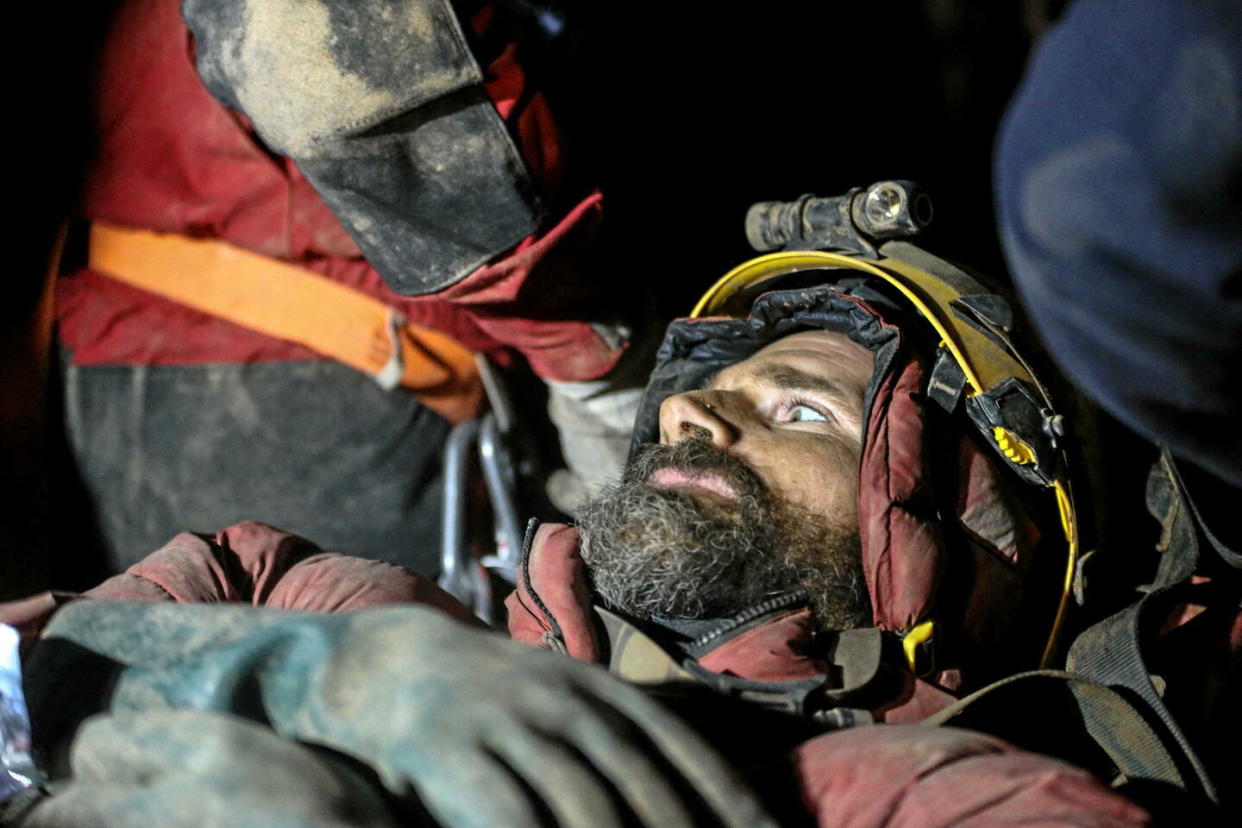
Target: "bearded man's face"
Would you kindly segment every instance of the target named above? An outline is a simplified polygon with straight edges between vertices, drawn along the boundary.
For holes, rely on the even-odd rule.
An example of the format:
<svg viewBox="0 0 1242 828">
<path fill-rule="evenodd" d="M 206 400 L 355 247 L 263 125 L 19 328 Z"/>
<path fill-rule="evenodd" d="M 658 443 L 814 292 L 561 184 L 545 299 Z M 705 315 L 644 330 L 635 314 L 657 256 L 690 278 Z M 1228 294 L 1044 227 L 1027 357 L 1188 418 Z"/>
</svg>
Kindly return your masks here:
<svg viewBox="0 0 1242 828">
<path fill-rule="evenodd" d="M 669 397 L 661 408 L 661 445 L 647 446 L 631 463 L 622 482 L 591 501 L 579 515 L 584 557 L 596 591 L 609 606 L 639 618 L 691 619 L 729 616 L 782 592 L 805 590 L 822 628 L 845 629 L 869 624 L 870 612 L 858 547 L 857 479 L 862 437 L 863 395 L 875 364 L 871 353 L 841 334 L 818 331 L 790 335 L 716 375 L 704 390 Z"/>
<path fill-rule="evenodd" d="M 862 575 L 857 533 L 843 532 L 820 516 L 773 497 L 751 469 L 701 439 L 688 439 L 672 446 L 647 445 L 629 466 L 623 481 L 589 502 L 578 516 L 583 538 L 581 552 L 590 572 L 594 589 L 609 606 L 641 619 L 701 619 L 729 617 L 774 596 L 795 591 L 804 592 L 815 609 L 817 624 L 826 629 L 848 629 L 868 624 L 871 609 Z M 652 476 L 666 469 L 675 469 L 691 477 L 709 471 L 717 481 L 726 481 L 738 494 L 731 502 L 702 498 L 648 484 Z"/>
</svg>

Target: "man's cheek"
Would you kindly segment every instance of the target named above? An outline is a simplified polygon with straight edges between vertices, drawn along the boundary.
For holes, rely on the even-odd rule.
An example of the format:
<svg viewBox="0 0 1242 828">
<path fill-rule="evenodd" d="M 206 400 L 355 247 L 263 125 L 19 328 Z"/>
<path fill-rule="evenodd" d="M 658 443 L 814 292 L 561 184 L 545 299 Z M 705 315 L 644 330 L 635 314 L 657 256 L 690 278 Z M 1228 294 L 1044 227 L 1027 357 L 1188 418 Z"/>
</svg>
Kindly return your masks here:
<svg viewBox="0 0 1242 828">
<path fill-rule="evenodd" d="M 840 453 L 833 457 L 831 463 L 822 465 L 810 462 L 806 459 L 799 465 L 791 464 L 778 490 L 787 501 L 826 518 L 835 525 L 852 526 L 857 524 L 857 504 L 858 480 L 855 468 L 856 460 L 847 453 Z"/>
</svg>

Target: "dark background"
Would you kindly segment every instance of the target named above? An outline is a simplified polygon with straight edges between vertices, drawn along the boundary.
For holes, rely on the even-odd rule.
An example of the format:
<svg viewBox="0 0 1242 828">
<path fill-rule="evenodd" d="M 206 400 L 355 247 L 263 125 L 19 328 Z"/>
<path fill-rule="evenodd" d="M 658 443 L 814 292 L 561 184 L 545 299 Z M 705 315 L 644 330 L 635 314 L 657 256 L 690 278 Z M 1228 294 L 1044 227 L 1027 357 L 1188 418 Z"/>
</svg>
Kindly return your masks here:
<svg viewBox="0 0 1242 828">
<path fill-rule="evenodd" d="M 570 71 L 549 73 L 553 99 L 606 195 L 610 241 L 628 279 L 653 289 L 667 314 L 683 314 L 707 285 L 749 254 L 741 228 L 746 209 L 754 201 L 791 199 L 807 192 L 830 196 L 886 178 L 912 178 L 929 188 L 938 214 L 926 243 L 935 251 L 1004 278 L 992 220 L 990 174 L 992 140 L 1003 109 L 1018 82 L 1031 45 L 1061 4 L 1057 2 L 982 3 L 963 0 L 896 0 L 884 3 L 773 1 L 730 12 L 715 4 L 574 3 L 559 6 L 573 33 L 562 40 L 560 58 Z"/>
</svg>

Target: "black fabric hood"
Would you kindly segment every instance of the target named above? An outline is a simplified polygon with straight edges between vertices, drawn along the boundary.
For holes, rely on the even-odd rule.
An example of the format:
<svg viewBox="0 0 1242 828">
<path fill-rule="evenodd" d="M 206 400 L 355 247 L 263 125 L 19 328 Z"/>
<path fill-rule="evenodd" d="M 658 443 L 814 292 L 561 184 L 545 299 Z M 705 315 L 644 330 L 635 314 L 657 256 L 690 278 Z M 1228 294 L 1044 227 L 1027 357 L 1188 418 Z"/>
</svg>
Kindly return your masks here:
<svg viewBox="0 0 1242 828">
<path fill-rule="evenodd" d="M 718 317 L 684 318 L 673 321 L 667 330 L 637 415 L 630 451 L 631 458 L 642 445 L 658 441 L 659 407 L 668 396 L 701 388 L 718 370 L 746 359 L 776 339 L 804 330 L 827 330 L 841 332 L 875 353 L 876 368 L 865 397 L 864 413 L 868 419 L 875 388 L 890 368 L 904 317 L 896 304 L 854 270 L 811 270 L 788 278 L 809 285 L 775 290 L 758 297 L 746 319 Z"/>
</svg>

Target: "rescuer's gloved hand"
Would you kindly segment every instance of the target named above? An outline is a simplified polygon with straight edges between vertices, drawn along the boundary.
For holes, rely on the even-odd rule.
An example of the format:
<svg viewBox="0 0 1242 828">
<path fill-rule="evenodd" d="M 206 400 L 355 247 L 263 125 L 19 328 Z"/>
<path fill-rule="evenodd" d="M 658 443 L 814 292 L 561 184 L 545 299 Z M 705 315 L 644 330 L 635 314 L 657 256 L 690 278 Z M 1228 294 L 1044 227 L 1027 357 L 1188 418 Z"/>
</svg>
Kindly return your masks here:
<svg viewBox="0 0 1242 828">
<path fill-rule="evenodd" d="M 277 825 L 312 825 L 324 828 L 386 828 L 400 824 L 384 794 L 346 760 L 319 749 L 282 738 L 264 726 L 234 716 L 196 711 L 124 711 L 92 717 L 82 727 L 71 748 L 72 781 L 58 787 L 19 822 L 25 828 L 99 828 L 103 826 L 157 825 L 163 828 L 194 828 L 205 825 L 226 825 L 232 828 L 270 828 Z"/>
<path fill-rule="evenodd" d="M 392 796 L 416 798 L 439 824 L 450 826 L 535 826 L 549 821 L 572 826 L 716 824 L 746 826 L 770 824 L 757 803 L 710 748 L 677 719 L 641 693 L 597 668 L 470 629 L 432 610 L 405 606 L 328 615 L 276 612 L 238 606 L 185 606 L 85 600 L 63 606 L 48 626 L 27 668 L 28 700 L 43 750 L 62 755 L 83 716 L 95 709 L 144 711 L 170 709 L 228 712 L 264 722 L 284 738 L 325 746 L 367 763 Z"/>
</svg>

